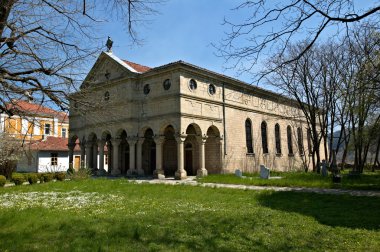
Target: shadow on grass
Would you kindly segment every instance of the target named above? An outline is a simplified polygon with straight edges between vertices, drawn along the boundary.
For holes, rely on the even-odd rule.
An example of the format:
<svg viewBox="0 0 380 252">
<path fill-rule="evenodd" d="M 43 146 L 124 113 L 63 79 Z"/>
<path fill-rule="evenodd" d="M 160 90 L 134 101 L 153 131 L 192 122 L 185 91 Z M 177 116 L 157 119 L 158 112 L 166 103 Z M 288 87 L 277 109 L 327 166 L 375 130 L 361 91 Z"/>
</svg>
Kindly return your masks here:
<svg viewBox="0 0 380 252">
<path fill-rule="evenodd" d="M 380 204 L 380 198 L 376 197 L 357 197 L 345 195 L 325 195 L 310 193 L 278 192 L 269 192 L 258 195 L 258 200 L 261 205 L 276 210 L 297 213 L 312 217 L 319 223 L 333 227 L 357 228 L 371 230 L 380 230 L 380 216 L 379 212 Z"/>
</svg>

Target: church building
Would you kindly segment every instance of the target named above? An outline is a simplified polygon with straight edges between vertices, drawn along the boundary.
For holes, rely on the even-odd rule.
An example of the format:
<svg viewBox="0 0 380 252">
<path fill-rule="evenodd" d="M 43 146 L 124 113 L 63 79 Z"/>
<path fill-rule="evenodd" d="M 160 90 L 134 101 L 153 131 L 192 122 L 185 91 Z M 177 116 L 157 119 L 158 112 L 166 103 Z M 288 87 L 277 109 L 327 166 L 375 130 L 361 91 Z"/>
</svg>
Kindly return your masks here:
<svg viewBox="0 0 380 252">
<path fill-rule="evenodd" d="M 82 165 L 101 174 L 108 172 L 114 175 L 142 175 L 160 178 L 173 176 L 177 179 L 183 179 L 189 176 L 204 176 L 209 174 L 234 172 L 237 168 L 247 173 L 257 171 L 262 164 L 273 170 L 288 171 L 309 167 L 311 148 L 310 136 L 304 116 L 295 101 L 281 95 L 248 84 L 233 78 L 181 61 L 151 68 L 120 59 L 111 52 L 102 52 L 77 93 L 70 95 L 69 163 L 73 162 L 73 151 L 76 146 L 80 146 Z M 103 168 L 107 157 L 108 171 Z"/>
</svg>

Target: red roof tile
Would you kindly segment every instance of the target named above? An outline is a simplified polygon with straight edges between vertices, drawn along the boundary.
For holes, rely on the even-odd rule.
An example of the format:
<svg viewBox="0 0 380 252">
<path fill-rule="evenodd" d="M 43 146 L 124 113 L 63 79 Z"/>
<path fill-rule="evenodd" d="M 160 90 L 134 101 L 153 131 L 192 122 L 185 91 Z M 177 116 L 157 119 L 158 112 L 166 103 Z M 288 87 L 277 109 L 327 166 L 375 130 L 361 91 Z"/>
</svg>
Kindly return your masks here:
<svg viewBox="0 0 380 252">
<path fill-rule="evenodd" d="M 30 148 L 31 150 L 50 151 L 68 151 L 68 145 L 67 147 L 68 142 L 68 138 L 65 138 L 48 136 L 46 139 L 30 144 Z M 75 145 L 75 151 L 80 151 L 80 149 L 79 145 Z"/>
<path fill-rule="evenodd" d="M 54 117 L 58 118 L 59 122 L 63 122 L 68 123 L 68 114 L 64 112 L 60 112 L 47 107 L 43 106 L 40 104 L 33 103 L 23 100 L 15 100 L 11 103 L 7 104 L 7 109 L 12 110 L 15 115 L 37 116 L 48 117 Z"/>
<path fill-rule="evenodd" d="M 151 69 L 150 67 L 145 66 L 132 62 L 125 60 L 122 61 L 124 62 L 134 69 L 134 70 L 138 72 L 143 73 Z"/>
</svg>

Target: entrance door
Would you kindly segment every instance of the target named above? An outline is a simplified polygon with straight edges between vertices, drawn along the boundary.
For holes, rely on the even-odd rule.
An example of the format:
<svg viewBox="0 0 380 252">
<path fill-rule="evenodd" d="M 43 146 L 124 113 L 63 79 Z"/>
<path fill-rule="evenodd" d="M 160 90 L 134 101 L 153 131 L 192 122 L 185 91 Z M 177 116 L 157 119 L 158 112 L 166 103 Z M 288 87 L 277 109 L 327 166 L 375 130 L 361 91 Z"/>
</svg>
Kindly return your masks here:
<svg viewBox="0 0 380 252">
<path fill-rule="evenodd" d="M 185 169 L 187 173 L 187 175 L 192 176 L 194 175 L 193 170 L 193 161 L 192 146 L 189 142 L 185 147 Z"/>
<path fill-rule="evenodd" d="M 80 166 L 80 156 L 75 156 L 74 159 L 74 168 L 77 172 L 79 170 Z"/>
</svg>

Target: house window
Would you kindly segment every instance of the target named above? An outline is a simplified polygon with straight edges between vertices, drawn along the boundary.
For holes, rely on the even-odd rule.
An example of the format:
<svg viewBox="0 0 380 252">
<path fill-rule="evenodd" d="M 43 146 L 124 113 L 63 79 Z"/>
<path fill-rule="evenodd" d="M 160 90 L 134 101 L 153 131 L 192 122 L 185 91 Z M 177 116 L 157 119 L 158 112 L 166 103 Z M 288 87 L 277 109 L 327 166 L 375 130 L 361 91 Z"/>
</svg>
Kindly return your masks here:
<svg viewBox="0 0 380 252">
<path fill-rule="evenodd" d="M 150 93 L 150 85 L 148 84 L 146 84 L 143 89 L 143 93 L 146 95 Z"/>
<path fill-rule="evenodd" d="M 276 150 L 276 154 L 281 154 L 281 139 L 280 128 L 279 124 L 276 124 L 275 127 L 275 134 Z"/>
<path fill-rule="evenodd" d="M 290 126 L 288 126 L 287 129 L 287 133 L 288 147 L 288 151 L 289 155 L 293 155 L 293 151 L 292 136 L 292 131 Z"/>
<path fill-rule="evenodd" d="M 209 92 L 209 94 L 214 95 L 216 93 L 216 89 L 214 85 L 213 84 L 209 84 L 208 90 Z"/>
<path fill-rule="evenodd" d="M 169 90 L 171 86 L 171 82 L 170 79 L 166 79 L 163 83 L 164 90 Z"/>
<path fill-rule="evenodd" d="M 53 166 L 57 166 L 58 164 L 58 153 L 51 153 L 51 165 Z"/>
<path fill-rule="evenodd" d="M 62 135 L 61 133 L 62 138 L 66 138 L 67 136 L 67 129 L 66 128 L 62 128 L 62 133 L 61 131 Z"/>
<path fill-rule="evenodd" d="M 252 130 L 252 125 L 250 120 L 248 118 L 245 122 L 246 141 L 247 154 L 248 153 L 253 153 L 253 147 Z"/>
<path fill-rule="evenodd" d="M 263 153 L 266 154 L 270 151 L 268 151 L 267 132 L 267 125 L 265 121 L 263 121 L 261 125 L 261 131 L 262 141 L 262 145 Z"/>
<path fill-rule="evenodd" d="M 300 155 L 304 155 L 303 137 L 302 130 L 300 127 L 298 128 L 297 129 L 298 147 Z"/>
<path fill-rule="evenodd" d="M 197 89 L 197 82 L 193 79 L 192 78 L 189 82 L 189 87 L 192 91 L 193 90 Z"/>
<path fill-rule="evenodd" d="M 47 123 L 46 123 L 44 127 L 44 134 L 46 135 L 50 135 L 51 129 L 51 124 Z"/>
</svg>

